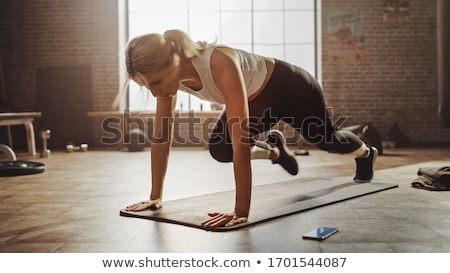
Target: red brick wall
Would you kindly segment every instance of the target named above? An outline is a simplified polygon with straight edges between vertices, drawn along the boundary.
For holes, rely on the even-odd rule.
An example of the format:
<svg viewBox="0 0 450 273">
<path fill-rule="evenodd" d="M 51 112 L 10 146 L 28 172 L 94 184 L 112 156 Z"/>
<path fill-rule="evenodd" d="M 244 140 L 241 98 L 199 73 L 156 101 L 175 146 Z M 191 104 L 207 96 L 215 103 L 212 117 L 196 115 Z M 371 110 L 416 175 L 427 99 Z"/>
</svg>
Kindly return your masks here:
<svg viewBox="0 0 450 273">
<path fill-rule="evenodd" d="M 0 48 L 2 53 L 6 88 L 8 99 L 9 111 L 31 111 L 36 110 L 36 72 L 39 67 L 53 67 L 84 64 L 91 64 L 92 74 L 92 92 L 93 110 L 99 110 L 110 109 L 114 94 L 118 92 L 118 23 L 117 1 L 104 0 L 2 0 L 0 11 Z"/>
<path fill-rule="evenodd" d="M 440 128 L 438 121 L 437 52 L 436 1 L 420 0 L 409 0 L 409 20 L 402 25 L 392 26 L 383 21 L 383 1 L 349 0 L 322 0 L 322 9 L 323 57 L 322 61 L 324 94 L 328 103 L 333 109 L 334 117 L 345 116 L 349 117 L 345 124 L 350 125 L 371 122 L 378 128 L 383 137 L 396 121 L 412 142 L 425 144 L 429 143 L 446 142 L 450 141 L 450 129 Z M 357 62 L 341 62 L 333 61 L 328 58 L 327 21 L 327 14 L 331 11 L 354 10 L 362 11 L 365 34 L 365 60 Z"/>
</svg>

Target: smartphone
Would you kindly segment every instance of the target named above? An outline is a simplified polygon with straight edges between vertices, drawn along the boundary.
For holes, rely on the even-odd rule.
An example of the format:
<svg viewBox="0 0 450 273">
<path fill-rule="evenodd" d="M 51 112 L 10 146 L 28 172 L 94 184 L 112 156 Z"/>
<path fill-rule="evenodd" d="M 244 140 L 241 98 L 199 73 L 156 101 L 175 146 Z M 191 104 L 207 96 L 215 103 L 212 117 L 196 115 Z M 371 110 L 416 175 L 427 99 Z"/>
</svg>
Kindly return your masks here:
<svg viewBox="0 0 450 273">
<path fill-rule="evenodd" d="M 319 240 L 323 240 L 338 232 L 339 231 L 338 228 L 328 227 L 319 227 L 303 235 L 303 238 L 306 239 Z"/>
</svg>

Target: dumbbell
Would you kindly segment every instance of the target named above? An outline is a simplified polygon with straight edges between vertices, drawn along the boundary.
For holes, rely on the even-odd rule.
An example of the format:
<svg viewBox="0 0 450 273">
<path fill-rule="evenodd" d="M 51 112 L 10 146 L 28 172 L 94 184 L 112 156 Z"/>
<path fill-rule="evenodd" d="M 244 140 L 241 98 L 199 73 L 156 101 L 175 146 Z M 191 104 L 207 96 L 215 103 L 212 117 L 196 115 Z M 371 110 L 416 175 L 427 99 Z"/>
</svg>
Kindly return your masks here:
<svg viewBox="0 0 450 273">
<path fill-rule="evenodd" d="M 40 136 L 42 140 L 42 150 L 40 154 L 41 159 L 42 158 L 46 157 L 50 157 L 51 153 L 50 149 L 48 149 L 47 142 L 48 139 L 50 138 L 51 132 L 50 130 L 44 130 L 40 131 Z"/>
<path fill-rule="evenodd" d="M 88 144 L 83 143 L 83 144 L 79 145 L 81 146 L 76 146 L 72 144 L 67 144 L 66 147 L 66 151 L 69 153 L 75 151 L 79 151 L 86 152 L 88 149 Z"/>
</svg>

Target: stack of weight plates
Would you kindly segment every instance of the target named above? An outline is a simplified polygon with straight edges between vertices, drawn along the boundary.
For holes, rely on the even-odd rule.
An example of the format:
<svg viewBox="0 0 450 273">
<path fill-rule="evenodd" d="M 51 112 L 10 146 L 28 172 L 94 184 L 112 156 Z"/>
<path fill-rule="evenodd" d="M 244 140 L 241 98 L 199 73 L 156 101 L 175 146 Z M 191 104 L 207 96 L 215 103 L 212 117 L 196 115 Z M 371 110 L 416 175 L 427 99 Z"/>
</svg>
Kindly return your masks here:
<svg viewBox="0 0 450 273">
<path fill-rule="evenodd" d="M 24 175 L 35 174 L 44 172 L 46 168 L 45 164 L 36 162 L 28 161 L 19 160 L 15 161 L 10 161 L 0 162 L 0 176 L 13 176 Z"/>
</svg>

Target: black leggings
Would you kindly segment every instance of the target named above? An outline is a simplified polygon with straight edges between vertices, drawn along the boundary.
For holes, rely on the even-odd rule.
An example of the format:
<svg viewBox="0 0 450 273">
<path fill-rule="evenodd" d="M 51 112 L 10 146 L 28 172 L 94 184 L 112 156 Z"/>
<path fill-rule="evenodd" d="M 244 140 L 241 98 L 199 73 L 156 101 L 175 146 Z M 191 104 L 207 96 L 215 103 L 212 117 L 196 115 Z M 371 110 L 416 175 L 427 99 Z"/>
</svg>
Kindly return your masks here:
<svg viewBox="0 0 450 273">
<path fill-rule="evenodd" d="M 265 88 L 253 100 L 249 101 L 250 132 L 252 136 L 268 131 L 280 121 L 286 122 L 298 131 L 306 142 L 326 151 L 336 153 L 350 153 L 360 148 L 363 143 L 361 139 L 351 132 L 335 129 L 329 116 L 325 103 L 320 85 L 311 75 L 301 68 L 276 59 L 275 68 L 271 77 Z M 209 149 L 212 157 L 221 162 L 231 162 L 233 158 L 233 152 L 230 138 L 228 131 L 225 109 L 218 120 L 209 140 Z"/>
</svg>

